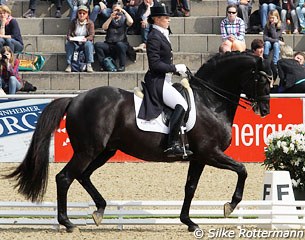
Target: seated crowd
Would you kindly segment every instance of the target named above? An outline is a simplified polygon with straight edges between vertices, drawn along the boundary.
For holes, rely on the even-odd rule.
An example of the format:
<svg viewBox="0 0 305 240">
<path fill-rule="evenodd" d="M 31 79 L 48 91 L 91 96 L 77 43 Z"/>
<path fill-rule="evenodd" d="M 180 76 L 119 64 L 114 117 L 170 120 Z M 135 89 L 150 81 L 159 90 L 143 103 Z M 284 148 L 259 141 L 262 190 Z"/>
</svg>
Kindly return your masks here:
<svg viewBox="0 0 305 240">
<path fill-rule="evenodd" d="M 263 28 L 263 35 L 262 39 L 254 39 L 251 45 L 251 51 L 256 55 L 262 58 L 265 66 L 265 70 L 275 81 L 279 76 L 279 82 L 277 87 L 271 90 L 274 92 L 305 92 L 305 76 L 304 55 L 302 52 L 298 52 L 290 59 L 280 59 L 281 53 L 281 47 L 285 45 L 282 35 L 286 33 L 287 29 L 287 25 L 285 23 L 286 15 L 284 5 L 287 9 L 287 4 L 290 4 L 290 0 L 283 3 L 283 8 L 279 8 L 280 4 L 275 2 L 269 4 L 260 1 L 260 11 L 265 12 L 261 16 L 261 20 Z M 219 52 L 224 53 L 230 51 L 246 51 L 245 36 L 247 29 L 246 21 L 243 21 L 240 7 L 241 3 L 238 5 L 229 3 L 233 1 L 228 1 L 228 5 L 226 9 L 226 17 L 221 22 L 220 26 L 222 41 L 221 45 L 219 47 Z M 293 25 L 293 33 L 298 33 L 298 25 Z M 295 15 L 291 13 L 291 17 L 297 22 Z M 292 8 L 288 7 L 289 11 L 293 10 Z M 301 31 L 302 34 L 303 29 Z"/>
<path fill-rule="evenodd" d="M 65 46 L 67 66 L 65 72 L 78 71 L 93 72 L 94 53 L 102 71 L 114 71 L 113 67 L 109 69 L 109 58 L 118 65 L 115 71 L 125 71 L 127 57 L 135 61 L 135 51 L 146 52 L 146 43 L 149 30 L 152 23 L 148 21 L 151 7 L 157 4 L 158 0 L 123 0 L 123 5 L 115 0 L 102 1 L 90 0 L 67 0 L 70 10 L 70 25 L 67 32 L 67 37 Z M 303 33 L 303 26 L 305 10 L 304 3 L 300 0 L 299 4 L 294 5 L 290 0 L 283 0 L 282 6 L 278 0 L 260 1 L 259 14 L 263 34 L 262 39 L 255 39 L 251 45 L 251 51 L 264 59 L 266 70 L 275 80 L 278 75 L 281 80 L 285 79 L 284 68 L 279 65 L 286 61 L 280 60 L 281 46 L 285 44 L 282 36 L 287 30 L 287 18 L 291 18 L 294 24 L 292 29 L 292 33 Z M 10 9 L 5 5 L 0 5 L 1 26 L 0 31 L 0 47 L 3 51 L 1 62 L 0 86 L 7 88 L 9 93 L 14 93 L 23 87 L 18 72 L 18 61 L 13 54 L 23 50 L 23 43 L 18 23 L 11 15 Z M 219 51 L 224 53 L 228 51 L 246 51 L 245 36 L 251 27 L 250 18 L 253 0 L 229 0 L 226 9 L 226 17 L 221 21 L 220 28 L 222 40 Z M 190 16 L 189 4 L 187 0 L 171 1 L 171 16 Z M 141 44 L 136 47 L 130 47 L 127 38 L 127 34 L 137 34 L 141 36 Z M 27 18 L 35 16 L 36 0 L 31 0 L 29 10 L 22 16 Z M 105 41 L 94 41 L 95 29 L 101 27 L 105 33 Z M 72 63 L 79 59 L 82 53 L 84 62 L 81 69 L 75 69 Z M 61 17 L 60 8 L 62 0 L 57 0 L 55 17 Z M 279 91 L 284 91 L 289 88 L 284 80 Z M 301 53 L 297 53 L 295 59 L 304 57 Z M 7 71 L 11 74 L 3 74 Z M 296 79 L 296 82 L 303 79 Z"/>
</svg>

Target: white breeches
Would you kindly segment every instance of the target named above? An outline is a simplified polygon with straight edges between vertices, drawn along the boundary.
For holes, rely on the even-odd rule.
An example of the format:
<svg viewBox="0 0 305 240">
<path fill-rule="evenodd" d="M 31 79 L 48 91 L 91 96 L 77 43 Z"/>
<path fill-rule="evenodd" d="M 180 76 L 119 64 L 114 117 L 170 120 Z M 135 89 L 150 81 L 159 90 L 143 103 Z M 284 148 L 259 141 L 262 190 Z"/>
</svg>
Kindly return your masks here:
<svg viewBox="0 0 305 240">
<path fill-rule="evenodd" d="M 164 104 L 168 106 L 173 109 L 175 109 L 175 107 L 177 104 L 181 105 L 184 109 L 186 111 L 188 107 L 187 104 L 186 100 L 183 97 L 171 84 L 166 81 L 164 81 L 163 92 L 163 100 Z"/>
</svg>

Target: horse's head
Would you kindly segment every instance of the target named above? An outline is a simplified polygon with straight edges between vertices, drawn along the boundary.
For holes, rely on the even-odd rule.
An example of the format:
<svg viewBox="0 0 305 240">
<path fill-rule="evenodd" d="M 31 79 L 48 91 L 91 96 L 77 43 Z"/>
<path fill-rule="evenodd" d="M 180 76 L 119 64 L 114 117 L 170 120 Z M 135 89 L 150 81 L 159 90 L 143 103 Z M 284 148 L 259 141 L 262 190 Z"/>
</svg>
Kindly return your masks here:
<svg viewBox="0 0 305 240">
<path fill-rule="evenodd" d="M 254 57 L 256 63 L 256 67 L 251 70 L 250 76 L 241 81 L 242 91 L 252 103 L 252 108 L 254 112 L 262 117 L 267 116 L 270 112 L 270 87 L 272 80 L 263 70 L 263 66 L 262 59 Z"/>
<path fill-rule="evenodd" d="M 208 89 L 207 92 L 211 92 L 212 94 L 237 105 L 241 93 L 245 94 L 252 105 L 255 112 L 263 117 L 269 114 L 269 103 L 270 83 L 267 74 L 265 73 L 262 59 L 250 53 L 230 52 L 231 53 L 219 54 L 216 55 L 207 61 L 196 73 L 194 79 L 193 84 L 199 86 L 199 88 Z"/>
</svg>

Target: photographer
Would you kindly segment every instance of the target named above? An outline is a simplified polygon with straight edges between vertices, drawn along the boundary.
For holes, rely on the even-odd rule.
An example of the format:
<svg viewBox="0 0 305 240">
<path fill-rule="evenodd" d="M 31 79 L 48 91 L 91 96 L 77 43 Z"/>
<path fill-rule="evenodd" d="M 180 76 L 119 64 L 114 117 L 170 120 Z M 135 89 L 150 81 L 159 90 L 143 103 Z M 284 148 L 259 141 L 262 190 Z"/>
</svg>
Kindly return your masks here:
<svg viewBox="0 0 305 240">
<path fill-rule="evenodd" d="M 110 16 L 107 20 L 102 26 L 103 29 L 107 31 L 106 38 L 105 42 L 95 42 L 95 51 L 99 62 L 104 71 L 104 64 L 103 64 L 105 57 L 112 56 L 114 59 L 119 58 L 119 68 L 116 70 L 121 72 L 125 71 L 126 55 L 127 50 L 129 45 L 127 39 L 127 28 L 133 24 L 133 20 L 131 16 L 122 8 L 120 4 L 113 5 L 113 10 Z"/>
<path fill-rule="evenodd" d="M 0 79 L 0 86 L 5 92 L 10 94 L 14 94 L 23 87 L 23 83 L 19 75 L 18 66 L 19 68 L 19 59 L 15 59 L 12 51 L 8 46 L 4 46 L 1 51 Z"/>
</svg>

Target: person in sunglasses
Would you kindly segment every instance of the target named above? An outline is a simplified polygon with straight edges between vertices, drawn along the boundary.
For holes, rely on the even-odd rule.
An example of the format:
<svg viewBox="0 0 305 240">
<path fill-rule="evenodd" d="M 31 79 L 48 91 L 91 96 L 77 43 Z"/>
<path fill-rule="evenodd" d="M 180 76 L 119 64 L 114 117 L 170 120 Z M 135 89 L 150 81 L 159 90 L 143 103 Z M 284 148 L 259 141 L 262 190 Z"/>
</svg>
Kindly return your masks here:
<svg viewBox="0 0 305 240">
<path fill-rule="evenodd" d="M 220 47 L 221 48 L 223 52 L 232 51 L 245 51 L 246 49 L 245 38 L 245 24 L 243 20 L 237 16 L 238 7 L 232 4 L 228 5 L 226 9 L 227 17 L 221 21 L 220 27 L 221 31 L 222 41 L 223 41 Z"/>
</svg>

